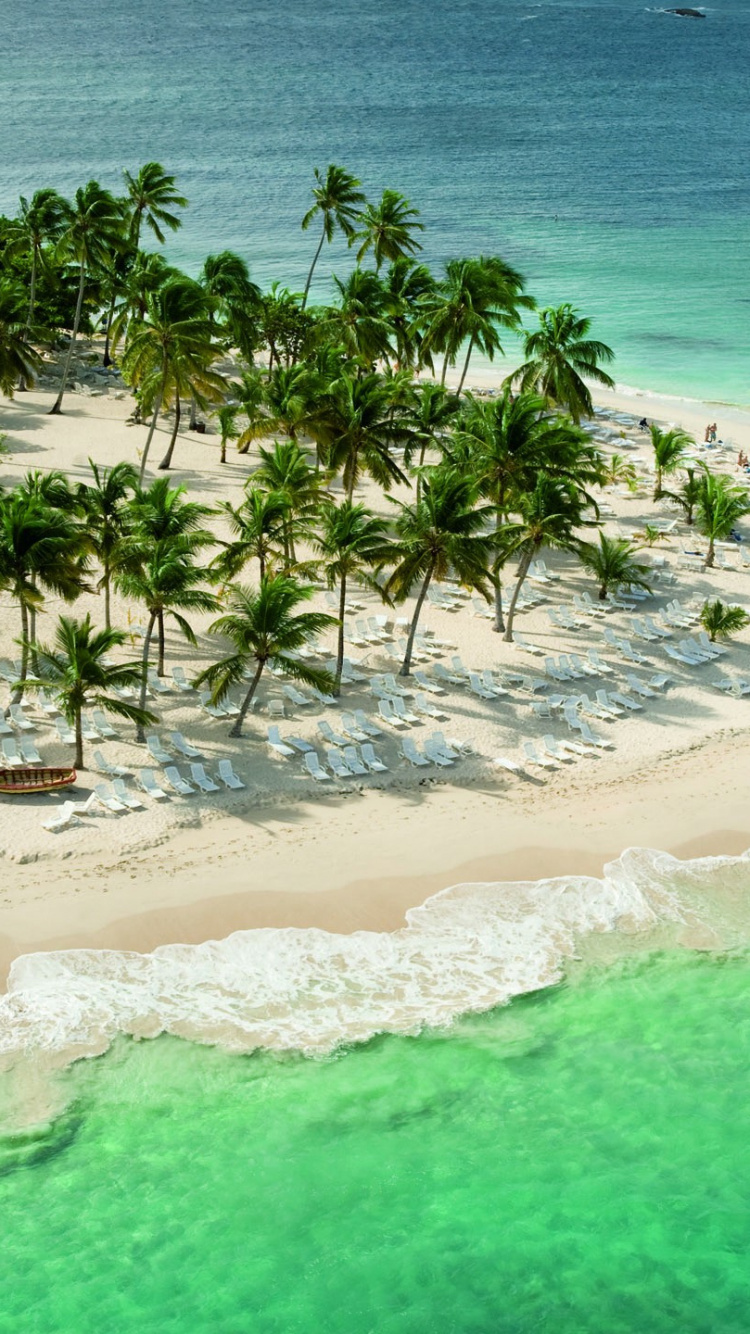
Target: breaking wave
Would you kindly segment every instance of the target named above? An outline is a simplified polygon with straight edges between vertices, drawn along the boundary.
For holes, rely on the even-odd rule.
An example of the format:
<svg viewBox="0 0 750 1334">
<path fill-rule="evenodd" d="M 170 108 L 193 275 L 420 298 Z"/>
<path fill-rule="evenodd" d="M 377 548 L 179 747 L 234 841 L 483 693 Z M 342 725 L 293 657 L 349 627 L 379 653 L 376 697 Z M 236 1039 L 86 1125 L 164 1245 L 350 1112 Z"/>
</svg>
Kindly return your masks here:
<svg viewBox="0 0 750 1334">
<path fill-rule="evenodd" d="M 683 862 L 653 850 L 629 849 L 600 878 L 569 876 L 538 881 L 460 884 L 444 890 L 407 914 L 407 926 L 392 933 L 359 932 L 342 936 L 315 929 L 262 929 L 237 932 L 222 941 L 161 947 L 150 953 L 81 950 L 25 955 L 12 964 L 6 996 L 0 997 L 0 1054 L 7 1058 L 47 1053 L 71 1060 L 104 1051 L 119 1032 L 145 1038 L 165 1033 L 246 1053 L 259 1048 L 321 1054 L 383 1032 L 411 1034 L 426 1026 L 444 1026 L 465 1012 L 485 1010 L 560 980 L 565 963 L 594 932 L 644 933 L 669 923 L 684 931 L 722 930 L 710 943 L 728 943 L 737 903 L 744 902 L 750 882 L 750 854 Z"/>
</svg>

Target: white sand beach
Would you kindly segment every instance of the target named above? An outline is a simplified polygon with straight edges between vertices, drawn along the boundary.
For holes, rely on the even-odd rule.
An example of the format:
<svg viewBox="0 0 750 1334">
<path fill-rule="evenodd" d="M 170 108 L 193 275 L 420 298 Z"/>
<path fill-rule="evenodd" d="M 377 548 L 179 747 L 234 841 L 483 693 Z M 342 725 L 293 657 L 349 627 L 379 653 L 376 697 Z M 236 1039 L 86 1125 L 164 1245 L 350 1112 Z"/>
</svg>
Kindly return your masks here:
<svg viewBox="0 0 750 1334">
<path fill-rule="evenodd" d="M 403 735 L 385 725 L 375 743 L 387 772 L 315 784 L 300 757 L 276 758 L 266 743 L 268 700 L 284 701 L 280 731 L 326 750 L 318 726 L 357 708 L 378 723 L 377 701 L 369 690 L 372 673 L 398 671 L 398 644 L 352 643 L 348 650 L 359 680 L 345 687 L 338 706 L 295 706 L 284 693 L 284 681 L 268 676 L 260 687 L 260 707 L 238 741 L 228 737 L 230 722 L 201 713 L 196 695 L 176 689 L 170 669 L 181 665 L 189 679 L 216 651 L 204 633 L 211 618 L 197 619 L 198 649 L 168 631 L 165 692 L 148 702 L 161 718 L 154 730 L 166 742 L 178 730 L 200 751 L 209 774 L 228 758 L 246 788 L 155 802 L 143 795 L 144 810 L 116 816 L 95 804 L 76 826 L 53 835 L 42 828 L 62 796 L 5 797 L 0 804 L 0 976 L 14 956 L 34 949 L 83 945 L 145 950 L 175 940 L 196 942 L 255 925 L 317 925 L 344 931 L 399 926 L 405 909 L 456 880 L 532 878 L 577 872 L 592 875 L 630 844 L 684 854 L 740 852 L 750 843 L 746 810 L 750 767 L 745 742 L 750 698 L 726 693 L 713 684 L 728 674 L 735 682 L 750 678 L 750 630 L 738 635 L 722 658 L 695 667 L 673 660 L 666 650 L 692 631 L 675 629 L 672 639 L 638 638 L 632 615 L 658 616 L 673 598 L 692 610 L 713 596 L 750 609 L 750 571 L 733 542 L 721 551 L 721 568 L 706 570 L 688 552 L 701 549 L 701 540 L 679 520 L 664 541 L 643 553 L 655 565 L 654 594 L 634 611 L 614 609 L 605 616 L 577 612 L 578 627 L 564 632 L 548 616 L 597 591 L 593 581 L 571 556 L 544 553 L 551 579 L 527 585 L 539 601 L 519 616 L 515 627 L 542 655 L 529 654 L 504 641 L 468 596 L 454 610 L 426 607 L 420 629 L 445 646 L 415 665 L 435 686 L 434 663 L 451 670 L 454 655 L 471 671 L 493 671 L 507 693 L 490 701 L 473 694 L 467 684 L 445 684 L 428 699 L 442 717 L 423 717 L 403 734 L 420 741 L 439 728 L 461 751 L 450 768 L 414 768 L 399 755 Z M 0 458 L 0 484 L 10 487 L 30 468 L 62 468 L 74 482 L 86 479 L 89 458 L 103 465 L 137 459 L 147 428 L 128 423 L 133 401 L 115 391 L 69 394 L 62 417 L 45 415 L 53 394 L 40 388 L 1 405 L 0 428 L 7 436 L 7 454 Z M 629 537 L 654 520 L 670 525 L 680 512 L 653 502 L 648 437 L 621 414 L 685 426 L 701 443 L 706 422 L 716 421 L 723 447 L 695 454 L 735 476 L 737 449 L 750 450 L 750 414 L 731 408 L 624 391 L 597 394 L 603 452 L 626 452 L 642 479 L 635 494 L 620 488 L 604 490 L 605 531 Z M 593 648 L 612 670 L 607 676 L 575 679 L 570 691 L 616 689 L 642 707 L 590 723 L 612 745 L 541 769 L 528 760 L 521 743 L 570 737 L 559 711 L 544 704 L 558 687 L 543 675 L 545 655 L 586 654 Z M 218 463 L 218 435 L 180 431 L 171 478 L 207 504 L 237 497 L 252 467 L 252 455 Z M 81 804 L 103 779 L 92 759 L 95 749 L 133 774 L 151 762 L 127 723 L 117 723 L 119 738 L 86 743 L 86 764 L 74 793 Z M 45 764 L 69 763 L 71 752 L 32 698 L 27 709 L 32 738 Z M 139 656 L 141 609 L 113 597 L 113 623 L 131 629 L 133 661 Z M 20 630 L 16 605 L 0 597 L 0 643 L 9 658 Z M 374 596 L 354 590 L 351 625 L 382 610 Z M 645 662 L 629 663 L 607 642 L 605 631 L 627 639 Z M 43 641 L 63 605 L 49 597 L 37 632 Z M 75 607 L 101 621 L 101 598 L 86 594 Z M 474 375 L 474 389 L 493 390 L 503 377 L 501 371 Z M 633 693 L 632 676 L 643 686 L 660 673 L 670 680 L 643 697 Z M 168 426 L 163 422 L 151 453 L 155 464 Z M 333 632 L 323 637 L 321 662 L 333 653 Z M 495 760 L 510 760 L 519 770 L 511 772 Z M 374 489 L 367 502 L 384 508 Z M 394 614 L 409 618 L 409 601 Z"/>
</svg>

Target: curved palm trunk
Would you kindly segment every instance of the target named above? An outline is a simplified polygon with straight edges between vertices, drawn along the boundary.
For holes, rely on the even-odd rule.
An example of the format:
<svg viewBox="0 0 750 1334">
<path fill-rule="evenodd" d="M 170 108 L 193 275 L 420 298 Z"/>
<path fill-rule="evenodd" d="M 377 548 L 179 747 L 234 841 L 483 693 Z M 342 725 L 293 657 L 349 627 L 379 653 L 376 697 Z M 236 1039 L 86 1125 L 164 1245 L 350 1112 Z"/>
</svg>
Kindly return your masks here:
<svg viewBox="0 0 750 1334">
<path fill-rule="evenodd" d="M 440 384 L 444 388 L 446 379 L 447 371 L 449 363 L 450 352 L 446 350 L 446 353 L 443 364 Z"/>
<path fill-rule="evenodd" d="M 153 412 L 148 434 L 141 461 L 141 466 L 139 474 L 139 486 L 142 487 L 150 448 L 153 437 L 156 427 L 158 415 L 161 405 L 163 393 L 163 386 L 158 393 Z"/>
<path fill-rule="evenodd" d="M 339 621 L 336 666 L 334 689 L 334 695 L 340 696 L 345 642 L 344 627 L 344 620 L 346 600 L 346 575 L 342 574 L 340 591 L 339 608 Z"/>
<path fill-rule="evenodd" d="M 76 343 L 80 322 L 84 294 L 86 270 L 83 260 L 80 266 L 79 288 L 71 340 L 64 365 L 60 389 L 57 398 L 50 411 L 49 415 L 60 415 L 69 370 Z"/>
<path fill-rule="evenodd" d="M 713 533 L 709 539 L 709 544 L 705 564 L 705 568 L 714 568 L 715 552 L 715 539 Z"/>
<path fill-rule="evenodd" d="M 518 579 L 513 593 L 508 611 L 507 625 L 503 640 L 507 642 L 512 642 L 513 636 L 513 622 L 517 603 L 521 589 L 533 557 L 533 550 L 528 550 L 523 556 L 520 563 Z"/>
<path fill-rule="evenodd" d="M 26 328 L 27 336 L 30 332 L 33 324 L 33 319 L 35 308 L 35 300 L 37 273 L 37 247 L 32 244 L 32 259 L 30 279 L 29 302 L 26 324 Z M 21 392 L 26 391 L 27 387 L 25 376 L 21 372 L 16 389 Z"/>
<path fill-rule="evenodd" d="M 181 418 L 181 402 L 179 392 L 176 397 L 175 410 L 175 418 L 172 433 L 167 451 L 162 461 L 158 466 L 160 470 L 167 470 L 170 468 Z"/>
<path fill-rule="evenodd" d="M 410 671 L 414 640 L 421 611 L 428 589 L 433 572 L 432 564 L 429 568 L 418 597 L 409 633 L 404 660 L 399 672 L 400 676 L 408 676 Z"/>
<path fill-rule="evenodd" d="M 108 312 L 105 329 L 105 342 L 103 354 L 103 364 L 106 368 L 113 363 L 110 354 L 110 335 L 116 301 L 116 292 L 113 292 L 112 298 Z"/>
<path fill-rule="evenodd" d="M 157 674 L 160 678 L 164 676 L 165 642 L 165 633 L 164 612 L 160 611 L 157 616 L 158 634 L 158 655 Z"/>
<path fill-rule="evenodd" d="M 469 341 L 469 345 L 460 380 L 456 393 L 457 397 L 460 397 L 469 365 L 470 358 L 473 350 L 474 342 L 474 336 L 472 335 Z"/>
<path fill-rule="evenodd" d="M 108 631 L 111 627 L 111 599 L 110 576 L 109 562 L 106 558 L 103 563 L 103 583 L 105 599 L 105 627 Z"/>
<path fill-rule="evenodd" d="M 141 679 L 139 698 L 139 708 L 145 711 L 146 703 L 149 658 L 151 641 L 154 625 L 156 621 L 156 612 L 151 612 L 143 644 L 142 656 Z M 145 730 L 143 722 L 137 722 L 136 727 L 136 741 L 141 744 L 145 743 Z"/>
<path fill-rule="evenodd" d="M 264 662 L 259 662 L 257 669 L 245 698 L 241 706 L 240 711 L 228 735 L 231 737 L 240 737 L 242 734 L 242 728 L 246 716 L 260 680 L 265 664 Z"/>
<path fill-rule="evenodd" d="M 14 704 L 19 703 L 23 695 L 28 672 L 28 647 L 29 633 L 28 610 L 25 602 L 22 598 L 20 603 L 22 636 L 21 653 L 21 670 L 18 684 L 14 690 L 10 702 Z"/>
<path fill-rule="evenodd" d="M 83 757 L 82 712 L 81 708 L 79 705 L 75 711 L 74 725 L 75 735 L 75 744 L 74 767 L 82 770 L 84 766 Z"/>
<path fill-rule="evenodd" d="M 323 232 L 310 268 L 305 286 L 301 305 L 301 309 L 305 309 L 311 283 L 314 271 L 322 250 L 326 237 L 326 227 L 324 218 Z"/>
<path fill-rule="evenodd" d="M 504 619 L 501 581 L 499 575 L 495 587 L 495 615 L 493 625 L 493 631 L 500 633 L 505 630 L 505 623 Z M 498 538 L 502 527 L 502 518 L 499 510 L 496 517 L 496 526 L 495 531 Z"/>
</svg>

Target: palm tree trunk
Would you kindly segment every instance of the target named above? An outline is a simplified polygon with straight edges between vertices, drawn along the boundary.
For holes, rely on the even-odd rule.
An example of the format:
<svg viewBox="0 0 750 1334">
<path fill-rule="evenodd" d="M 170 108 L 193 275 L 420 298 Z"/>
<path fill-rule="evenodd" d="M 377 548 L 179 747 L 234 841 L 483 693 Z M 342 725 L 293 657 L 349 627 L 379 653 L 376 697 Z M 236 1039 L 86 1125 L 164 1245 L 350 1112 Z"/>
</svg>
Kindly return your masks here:
<svg viewBox="0 0 750 1334">
<path fill-rule="evenodd" d="M 139 486 L 142 488 L 149 451 L 156 427 L 158 415 L 161 406 L 163 390 L 163 387 L 159 392 L 155 403 L 147 439 L 144 448 L 139 475 Z"/>
<path fill-rule="evenodd" d="M 339 604 L 339 621 L 336 666 L 334 689 L 334 693 L 337 697 L 340 695 L 344 653 L 344 620 L 346 600 L 346 575 L 342 573 Z"/>
<path fill-rule="evenodd" d="M 228 735 L 231 737 L 240 737 L 242 733 L 242 727 L 249 708 L 260 680 L 265 665 L 263 662 L 259 662 L 257 669 L 245 698 L 241 706 L 240 711 Z"/>
<path fill-rule="evenodd" d="M 112 364 L 110 353 L 110 334 L 112 323 L 114 316 L 114 310 L 116 302 L 116 290 L 113 290 L 113 294 L 107 316 L 105 331 L 105 343 L 103 355 L 103 365 L 106 367 Z"/>
<path fill-rule="evenodd" d="M 74 767 L 77 769 L 83 769 L 84 765 L 83 760 L 82 712 L 81 708 L 77 707 L 75 711 L 74 725 L 75 735 L 75 744 Z"/>
<path fill-rule="evenodd" d="M 495 616 L 493 626 L 494 631 L 500 633 L 505 630 L 505 624 L 503 611 L 502 590 L 502 586 L 499 574 L 495 588 Z M 499 509 L 496 516 L 496 535 L 499 535 L 502 525 L 502 517 Z"/>
<path fill-rule="evenodd" d="M 606 601 L 608 590 L 608 582 L 606 581 L 601 584 L 599 589 L 598 598 L 601 601 Z"/>
<path fill-rule="evenodd" d="M 507 624 L 504 636 L 504 641 L 508 642 L 512 642 L 513 638 L 513 622 L 518 598 L 532 559 L 533 553 L 530 549 L 522 557 L 519 568 L 519 576 L 512 597 L 508 612 Z"/>
<path fill-rule="evenodd" d="M 29 304 L 26 323 L 26 331 L 28 335 L 32 329 L 35 306 L 36 279 L 37 265 L 37 249 L 35 245 L 32 245 L 32 259 L 30 279 Z M 27 388 L 25 376 L 21 372 L 17 386 L 17 391 L 24 392 Z"/>
<path fill-rule="evenodd" d="M 715 550 L 715 540 L 713 535 L 711 535 L 706 559 L 704 568 L 714 568 Z"/>
<path fill-rule="evenodd" d="M 32 604 L 29 608 L 29 638 L 31 645 L 29 652 L 29 659 L 32 670 L 36 675 L 38 672 L 38 661 L 36 652 L 33 646 L 36 641 L 36 607 Z"/>
<path fill-rule="evenodd" d="M 468 369 L 470 358 L 473 350 L 474 342 L 474 336 L 472 335 L 469 341 L 469 345 L 459 384 L 455 396 L 460 397 Z"/>
<path fill-rule="evenodd" d="M 301 304 L 301 309 L 305 309 L 309 291 L 314 271 L 322 250 L 326 237 L 326 223 L 324 218 L 323 232 L 312 263 L 309 271 L 305 287 Z"/>
<path fill-rule="evenodd" d="M 181 403 L 179 391 L 176 397 L 174 425 L 167 452 L 159 465 L 159 470 L 168 470 L 170 467 L 181 418 Z"/>
<path fill-rule="evenodd" d="M 227 437 L 222 431 L 221 446 L 220 463 L 225 465 L 226 461 Z"/>
<path fill-rule="evenodd" d="M 57 398 L 50 411 L 49 415 L 59 415 L 66 387 L 67 378 L 71 361 L 77 338 L 81 315 L 85 284 L 85 262 L 81 261 L 79 287 L 72 335 L 64 365 L 60 389 Z"/>
<path fill-rule="evenodd" d="M 109 562 L 105 559 L 103 563 L 103 583 L 105 599 L 105 628 L 110 631 L 111 625 L 111 597 Z"/>
<path fill-rule="evenodd" d="M 151 612 L 143 643 L 141 681 L 139 700 L 139 708 L 145 711 L 148 677 L 148 668 L 151 640 L 157 613 Z M 136 741 L 141 744 L 145 744 L 145 731 L 143 723 L 139 722 L 136 725 Z"/>
<path fill-rule="evenodd" d="M 409 633 L 404 660 L 399 672 L 400 676 L 409 676 L 410 671 L 414 640 L 421 611 L 429 586 L 433 571 L 432 564 L 429 568 L 417 601 Z"/>
<path fill-rule="evenodd" d="M 25 601 L 21 599 L 20 607 L 21 615 L 22 642 L 21 647 L 21 670 L 19 678 L 19 682 L 14 691 L 10 702 L 16 704 L 20 702 L 24 692 L 24 686 L 28 673 L 28 646 L 29 635 L 28 610 Z"/>
<path fill-rule="evenodd" d="M 162 678 L 164 674 L 165 642 L 165 635 L 164 612 L 160 610 L 157 616 L 158 634 L 158 654 L 157 675 Z"/>
<path fill-rule="evenodd" d="M 444 359 L 440 383 L 443 388 L 445 385 L 446 378 L 449 361 L 449 357 L 450 353 L 447 351 Z"/>
</svg>

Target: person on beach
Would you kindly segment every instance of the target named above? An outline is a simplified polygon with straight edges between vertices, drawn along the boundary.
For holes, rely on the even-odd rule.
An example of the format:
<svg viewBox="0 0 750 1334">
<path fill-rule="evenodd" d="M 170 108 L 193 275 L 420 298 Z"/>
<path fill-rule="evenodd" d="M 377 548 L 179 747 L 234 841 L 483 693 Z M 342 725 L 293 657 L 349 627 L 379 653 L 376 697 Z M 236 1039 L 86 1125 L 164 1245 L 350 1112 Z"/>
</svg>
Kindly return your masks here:
<svg viewBox="0 0 750 1334">
<path fill-rule="evenodd" d="M 713 423 L 709 428 L 710 432 L 709 441 L 711 444 L 716 443 L 717 437 L 717 423 Z"/>
<path fill-rule="evenodd" d="M 639 427 L 644 430 L 649 430 L 649 424 L 646 418 L 642 417 L 639 423 Z"/>
<path fill-rule="evenodd" d="M 709 443 L 711 430 L 712 429 L 710 424 L 707 424 L 705 429 L 704 438 L 704 443 Z"/>
</svg>

